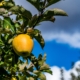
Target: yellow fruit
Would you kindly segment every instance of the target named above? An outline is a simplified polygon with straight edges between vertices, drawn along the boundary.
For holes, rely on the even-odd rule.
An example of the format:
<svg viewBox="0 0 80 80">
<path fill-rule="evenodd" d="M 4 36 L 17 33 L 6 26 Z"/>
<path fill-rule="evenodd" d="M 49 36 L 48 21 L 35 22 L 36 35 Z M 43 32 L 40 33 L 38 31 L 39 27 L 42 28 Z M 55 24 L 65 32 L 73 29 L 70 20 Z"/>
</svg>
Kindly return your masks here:
<svg viewBox="0 0 80 80">
<path fill-rule="evenodd" d="M 14 50 L 17 55 L 25 57 L 29 56 L 33 48 L 34 42 L 33 44 L 33 40 L 29 35 L 25 34 L 20 34 L 14 38 L 12 42 L 12 45 Z"/>
<path fill-rule="evenodd" d="M 14 77 L 12 77 L 11 80 L 18 80 Z"/>
</svg>

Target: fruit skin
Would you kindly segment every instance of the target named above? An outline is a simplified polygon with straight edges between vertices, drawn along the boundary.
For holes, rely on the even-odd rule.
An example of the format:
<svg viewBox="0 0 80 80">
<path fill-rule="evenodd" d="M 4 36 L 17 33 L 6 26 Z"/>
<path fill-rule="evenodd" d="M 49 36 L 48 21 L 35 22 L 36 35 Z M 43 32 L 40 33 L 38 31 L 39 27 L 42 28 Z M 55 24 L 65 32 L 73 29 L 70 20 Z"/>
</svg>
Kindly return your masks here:
<svg viewBox="0 0 80 80">
<path fill-rule="evenodd" d="M 25 34 L 20 34 L 14 38 L 12 42 L 13 49 L 17 55 L 25 57 L 29 56 L 32 50 L 34 45 L 33 40 L 29 35 Z"/>
</svg>

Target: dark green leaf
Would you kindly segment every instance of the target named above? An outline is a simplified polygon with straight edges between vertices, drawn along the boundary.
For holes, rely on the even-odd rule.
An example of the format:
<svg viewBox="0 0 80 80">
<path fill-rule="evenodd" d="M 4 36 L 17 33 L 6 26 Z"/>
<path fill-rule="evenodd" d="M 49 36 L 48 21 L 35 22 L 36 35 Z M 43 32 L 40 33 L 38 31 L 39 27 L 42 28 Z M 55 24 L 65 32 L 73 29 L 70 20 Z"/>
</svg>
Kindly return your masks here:
<svg viewBox="0 0 80 80">
<path fill-rule="evenodd" d="M 5 30 L 9 30 L 13 33 L 15 33 L 15 29 L 14 24 L 10 18 L 8 17 L 4 17 L 3 24 L 4 31 Z"/>
<path fill-rule="evenodd" d="M 51 5 L 56 3 L 60 1 L 61 0 L 47 0 L 48 3 L 47 3 L 46 7 L 51 6 Z"/>
<path fill-rule="evenodd" d="M 40 10 L 39 6 L 40 0 L 25 0 L 27 1 L 33 5 L 38 11 Z"/>
<path fill-rule="evenodd" d="M 34 26 L 36 22 L 38 17 L 36 16 L 38 15 L 34 15 L 29 22 L 29 27 L 30 27 Z"/>
<path fill-rule="evenodd" d="M 0 0 L 1 3 L 3 0 Z"/>
<path fill-rule="evenodd" d="M 55 20 L 55 18 L 51 15 L 49 15 L 45 16 L 44 13 L 40 20 L 40 22 L 47 21 L 49 21 L 54 22 Z"/>
<path fill-rule="evenodd" d="M 39 43 L 42 48 L 43 49 L 45 45 L 45 44 L 44 40 L 39 30 L 35 29 L 34 28 L 34 32 L 33 36 Z"/>
<path fill-rule="evenodd" d="M 4 46 L 4 44 L 2 40 L 0 40 L 0 48 Z"/>
<path fill-rule="evenodd" d="M 17 13 L 19 13 L 25 18 L 31 19 L 32 15 L 30 11 L 25 9 L 25 8 L 22 7 L 17 5 L 18 6 L 14 6 L 9 9 L 9 11 L 14 12 L 12 13 L 20 15 Z"/>
<path fill-rule="evenodd" d="M 25 9 L 26 8 L 20 7 L 19 11 L 20 9 L 20 12 L 24 18 L 26 18 L 31 19 L 32 15 L 30 11 Z"/>
</svg>

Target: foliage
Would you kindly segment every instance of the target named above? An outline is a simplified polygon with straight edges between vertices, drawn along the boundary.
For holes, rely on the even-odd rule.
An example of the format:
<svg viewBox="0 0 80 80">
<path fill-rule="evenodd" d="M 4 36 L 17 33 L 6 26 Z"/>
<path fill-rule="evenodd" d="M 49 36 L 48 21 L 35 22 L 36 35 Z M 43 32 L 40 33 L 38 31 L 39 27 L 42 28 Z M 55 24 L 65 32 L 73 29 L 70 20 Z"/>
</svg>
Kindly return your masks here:
<svg viewBox="0 0 80 80">
<path fill-rule="evenodd" d="M 39 14 L 32 15 L 32 13 L 30 11 L 19 5 L 16 5 L 14 1 L 12 0 L 0 0 L 0 16 L 3 18 L 0 18 L 0 80 L 12 80 L 12 77 L 16 79 L 14 80 L 38 80 L 38 79 L 42 80 L 46 80 L 46 76 L 43 74 L 46 72 L 50 74 L 52 74 L 52 71 L 51 71 L 49 66 L 46 62 L 46 54 L 42 55 L 43 54 L 39 54 L 38 58 L 35 57 L 33 53 L 31 53 L 31 55 L 27 57 L 18 56 L 14 51 L 12 47 L 12 41 L 15 36 L 21 34 L 21 33 L 30 35 L 33 39 L 36 39 L 42 48 L 43 49 L 45 45 L 45 42 L 41 34 L 41 33 L 42 32 L 37 29 L 34 28 L 38 25 L 40 24 L 38 23 L 45 21 L 49 21 L 53 22 L 55 21 L 55 17 L 53 16 L 67 16 L 66 12 L 64 12 L 64 11 L 60 9 L 56 9 L 56 8 L 44 11 L 46 8 L 60 1 L 61 0 L 26 0 L 26 4 L 28 2 L 31 4 L 38 10 Z M 17 15 L 16 16 L 15 20 L 11 19 L 12 14 L 13 15 Z"/>
</svg>

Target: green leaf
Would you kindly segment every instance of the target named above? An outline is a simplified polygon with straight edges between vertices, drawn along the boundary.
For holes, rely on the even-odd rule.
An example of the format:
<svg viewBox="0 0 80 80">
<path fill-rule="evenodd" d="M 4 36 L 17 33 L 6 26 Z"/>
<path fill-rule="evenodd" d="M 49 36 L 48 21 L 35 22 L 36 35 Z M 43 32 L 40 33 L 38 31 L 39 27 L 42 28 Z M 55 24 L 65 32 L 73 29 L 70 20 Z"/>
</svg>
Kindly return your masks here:
<svg viewBox="0 0 80 80">
<path fill-rule="evenodd" d="M 39 12 L 40 8 L 39 10 L 39 4 L 40 0 L 25 0 L 27 1 L 33 5 Z"/>
<path fill-rule="evenodd" d="M 54 9 L 46 10 L 44 13 L 44 15 L 45 17 L 50 16 L 68 16 L 66 12 L 61 9 L 55 8 Z"/>
<path fill-rule="evenodd" d="M 15 29 L 14 24 L 10 18 L 8 17 L 4 17 L 3 24 L 3 26 L 4 30 L 8 30 L 12 32 L 13 33 L 15 33 Z"/>
<path fill-rule="evenodd" d="M 29 22 L 29 27 L 30 27 L 34 26 L 36 22 L 38 17 L 36 16 L 38 15 L 34 15 Z"/>
<path fill-rule="evenodd" d="M 51 5 L 56 3 L 60 1 L 61 0 L 47 0 L 48 3 L 47 3 L 46 7 L 51 6 Z"/>
<path fill-rule="evenodd" d="M 42 73 L 40 73 L 38 77 L 40 80 L 46 80 L 46 76 Z"/>
<path fill-rule="evenodd" d="M 46 70 L 50 69 L 49 66 L 49 64 L 48 66 L 45 62 L 40 68 L 40 70 Z"/>
<path fill-rule="evenodd" d="M 25 9 L 25 8 L 22 7 L 18 5 L 12 7 L 8 10 L 10 11 L 14 13 L 14 14 L 18 14 L 19 16 L 19 13 L 25 18 L 31 19 L 32 15 L 30 11 Z"/>
<path fill-rule="evenodd" d="M 20 10 L 20 6 L 16 6 L 18 5 L 12 7 L 8 10 L 14 13 L 18 13 Z"/>
<path fill-rule="evenodd" d="M 1 38 L 1 34 L 0 37 L 0 49 L 3 45 L 4 47 L 4 44 Z"/>
<path fill-rule="evenodd" d="M 46 72 L 52 75 L 54 73 L 49 69 L 45 70 L 42 71 L 45 72 Z"/>
<path fill-rule="evenodd" d="M 31 19 L 32 15 L 30 11 L 25 9 L 26 8 L 20 7 L 19 11 L 20 9 L 20 12 L 24 18 L 26 18 Z"/>
<path fill-rule="evenodd" d="M 20 76 L 19 79 L 20 80 L 26 80 L 26 75 L 22 75 L 24 76 Z"/>
<path fill-rule="evenodd" d="M 5 8 L 8 9 L 16 5 L 12 2 L 8 1 L 6 1 L 4 5 Z"/>
<path fill-rule="evenodd" d="M 45 44 L 44 40 L 39 30 L 35 29 L 34 28 L 34 32 L 33 36 L 39 43 L 42 49 L 44 48 Z"/>
<path fill-rule="evenodd" d="M 55 18 L 51 15 L 49 15 L 45 16 L 44 13 L 40 20 L 40 22 L 47 21 L 49 21 L 54 22 L 55 20 Z"/>
</svg>

